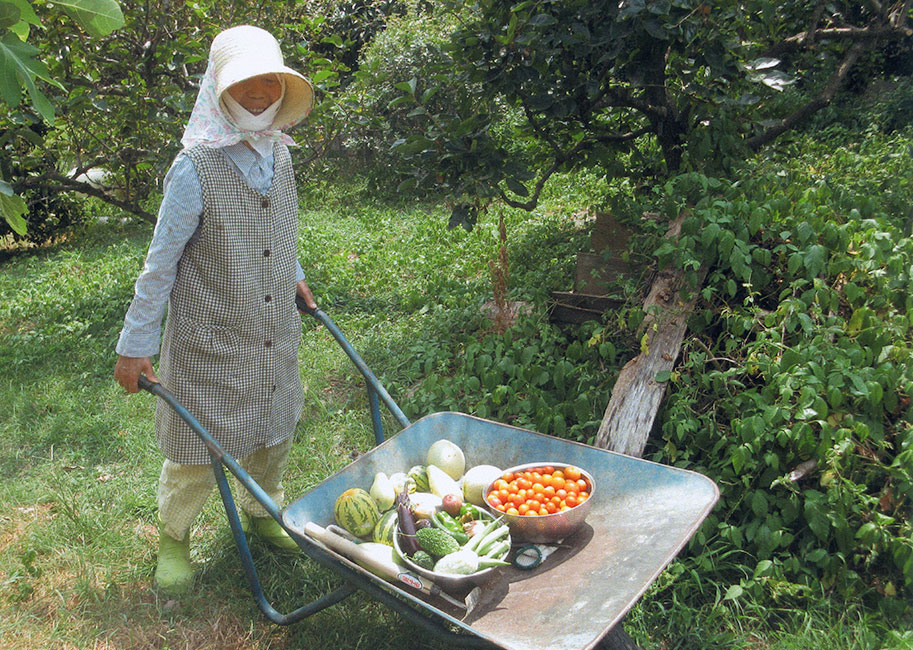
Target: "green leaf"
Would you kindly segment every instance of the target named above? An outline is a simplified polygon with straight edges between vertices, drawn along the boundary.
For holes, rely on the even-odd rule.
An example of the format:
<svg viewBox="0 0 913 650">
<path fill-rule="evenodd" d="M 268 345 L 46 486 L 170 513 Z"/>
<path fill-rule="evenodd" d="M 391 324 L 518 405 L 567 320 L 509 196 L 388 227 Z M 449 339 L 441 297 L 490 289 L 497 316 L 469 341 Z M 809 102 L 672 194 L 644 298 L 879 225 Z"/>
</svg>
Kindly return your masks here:
<svg viewBox="0 0 913 650">
<path fill-rule="evenodd" d="M 773 566 L 773 562 L 769 560 L 762 560 L 756 565 L 754 573 L 755 578 L 768 574 Z"/>
<path fill-rule="evenodd" d="M 788 348 L 783 351 L 780 366 L 780 372 L 785 372 L 799 363 L 803 359 L 793 348 Z"/>
<path fill-rule="evenodd" d="M 804 262 L 810 276 L 814 277 L 820 274 L 825 269 L 826 263 L 827 250 L 822 246 L 817 244 L 810 247 L 805 254 L 804 258 Z"/>
<path fill-rule="evenodd" d="M 505 181 L 509 189 L 516 194 L 524 197 L 529 195 L 529 191 L 524 185 L 513 178 L 507 177 Z"/>
<path fill-rule="evenodd" d="M 318 71 L 311 76 L 311 81 L 316 84 L 336 75 L 335 71 L 325 69 Z"/>
<path fill-rule="evenodd" d="M 394 87 L 399 90 L 409 93 L 413 97 L 415 94 L 417 82 L 417 78 L 414 77 L 407 82 L 400 82 L 395 84 Z"/>
<path fill-rule="evenodd" d="M 556 18 L 549 14 L 538 14 L 529 20 L 528 25 L 535 27 L 544 27 L 556 24 L 558 22 Z"/>
<path fill-rule="evenodd" d="M 745 591 L 740 585 L 734 584 L 728 588 L 724 598 L 724 600 L 735 600 L 741 597 Z"/>
<path fill-rule="evenodd" d="M 331 36 L 323 38 L 321 42 L 324 43 L 332 44 L 338 48 L 343 48 L 344 46 L 341 36 L 338 34 L 334 34 Z"/>
<path fill-rule="evenodd" d="M 1 188 L 4 190 L 0 194 L 0 213 L 13 231 L 21 236 L 25 235 L 27 231 L 27 224 L 23 216 L 27 211 L 27 207 L 25 202 L 22 198 L 15 194 L 6 192 L 6 188 Z M 7 187 L 10 187 L 4 182 L 2 183 Z"/>
<path fill-rule="evenodd" d="M 7 2 L 0 2 L 0 29 L 7 29 L 20 21 L 20 9 L 11 3 Z"/>
<path fill-rule="evenodd" d="M 10 4 L 16 7 L 19 11 L 19 19 L 24 22 L 36 26 L 41 26 L 41 22 L 28 0 L 4 0 L 5 4 Z"/>
<path fill-rule="evenodd" d="M 50 77 L 47 67 L 34 57 L 38 52 L 37 48 L 20 40 L 15 34 L 7 33 L 0 40 L 0 98 L 11 107 L 17 106 L 21 100 L 21 85 L 26 88 L 34 106 L 45 120 L 52 121 L 54 116 L 54 108 L 35 84 L 35 79 L 39 78 L 58 87 L 62 88 L 59 83 L 53 81 Z"/>
<path fill-rule="evenodd" d="M 791 275 L 796 275 L 801 268 L 803 263 L 803 257 L 798 253 L 794 253 L 789 257 L 787 265 L 788 271 Z"/>
<path fill-rule="evenodd" d="M 90 36 L 97 38 L 103 37 L 120 28 L 125 24 L 124 17 L 118 4 L 115 0 L 61 0 L 54 3 L 64 9 L 66 13 L 79 23 Z"/>
</svg>

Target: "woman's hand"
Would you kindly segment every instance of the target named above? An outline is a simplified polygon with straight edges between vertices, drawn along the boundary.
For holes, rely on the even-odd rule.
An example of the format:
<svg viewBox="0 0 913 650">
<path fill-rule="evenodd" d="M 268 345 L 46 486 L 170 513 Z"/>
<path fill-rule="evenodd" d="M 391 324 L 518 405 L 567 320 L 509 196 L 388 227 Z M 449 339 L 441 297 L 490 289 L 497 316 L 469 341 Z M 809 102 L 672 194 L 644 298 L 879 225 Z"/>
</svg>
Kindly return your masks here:
<svg viewBox="0 0 913 650">
<path fill-rule="evenodd" d="M 317 306 L 313 295 L 306 282 L 303 280 L 297 283 L 296 291 L 297 295 L 303 298 L 307 306 L 312 310 L 317 309 Z"/>
<path fill-rule="evenodd" d="M 139 375 L 144 375 L 151 381 L 158 383 L 158 379 L 155 374 L 152 362 L 149 357 L 133 357 L 119 356 L 116 362 L 114 372 L 114 376 L 117 382 L 129 393 L 135 393 L 139 391 L 138 382 Z"/>
</svg>

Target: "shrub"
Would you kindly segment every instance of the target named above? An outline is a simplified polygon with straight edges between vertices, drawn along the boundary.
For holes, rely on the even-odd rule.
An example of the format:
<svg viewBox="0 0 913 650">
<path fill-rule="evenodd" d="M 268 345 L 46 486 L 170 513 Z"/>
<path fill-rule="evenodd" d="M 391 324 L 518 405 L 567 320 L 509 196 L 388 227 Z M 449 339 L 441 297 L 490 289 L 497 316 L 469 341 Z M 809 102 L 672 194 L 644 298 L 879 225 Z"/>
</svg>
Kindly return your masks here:
<svg viewBox="0 0 913 650">
<path fill-rule="evenodd" d="M 396 167 L 397 154 L 390 150 L 396 139 L 411 131 L 415 116 L 411 112 L 414 107 L 397 101 L 403 92 L 397 85 L 414 83 L 417 78 L 426 79 L 430 76 L 427 71 L 447 58 L 443 48 L 452 25 L 452 19 L 414 9 L 406 15 L 391 17 L 385 27 L 363 50 L 354 81 L 340 98 L 340 103 L 346 105 L 355 118 L 343 144 L 348 154 L 366 158 L 376 176 L 389 179 L 389 172 Z M 464 102 L 465 89 L 449 87 L 434 97 L 432 104 L 438 108 Z"/>
<path fill-rule="evenodd" d="M 902 233 L 911 194 L 909 181 L 887 195 L 879 193 L 880 179 L 912 177 L 910 157 L 890 159 L 882 153 L 903 145 L 899 140 L 830 149 L 830 143 L 791 159 L 778 158 L 779 173 L 760 164 L 737 183 L 694 175 L 679 177 L 667 185 L 667 195 L 677 207 L 690 199 L 695 205 L 677 244 L 663 244 L 658 258 L 686 268 L 709 268 L 680 365 L 670 376 L 670 392 L 662 422 L 662 438 L 649 453 L 653 459 L 704 472 L 716 480 L 722 493 L 720 505 L 693 541 L 694 553 L 743 558 L 731 598 L 750 590 L 756 596 L 832 589 L 847 597 L 876 593 L 895 603 L 913 587 L 913 523 L 910 518 L 913 483 L 911 327 L 913 242 Z"/>
</svg>

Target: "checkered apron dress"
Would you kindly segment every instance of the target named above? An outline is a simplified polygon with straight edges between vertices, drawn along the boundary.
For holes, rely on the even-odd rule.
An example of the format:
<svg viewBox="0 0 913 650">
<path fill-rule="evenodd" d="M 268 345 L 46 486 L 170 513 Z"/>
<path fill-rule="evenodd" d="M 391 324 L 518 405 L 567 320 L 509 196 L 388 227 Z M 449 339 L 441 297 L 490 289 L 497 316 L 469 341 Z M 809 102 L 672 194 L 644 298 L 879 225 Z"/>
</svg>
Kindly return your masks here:
<svg viewBox="0 0 913 650">
<path fill-rule="evenodd" d="M 261 448 L 289 440 L 302 410 L 303 392 L 297 362 L 297 351 L 301 336 L 301 321 L 295 305 L 296 279 L 297 198 L 290 155 L 285 145 L 275 144 L 274 183 L 265 196 L 250 188 L 231 167 L 227 158 L 220 150 L 198 145 L 187 151 L 200 179 L 204 208 L 198 238 L 191 239 L 178 264 L 160 355 L 159 377 L 174 395 L 233 457 L 241 459 Z M 206 464 L 211 459 L 202 441 L 173 410 L 160 400 L 156 409 L 155 423 L 158 446 L 169 461 L 184 464 Z"/>
</svg>

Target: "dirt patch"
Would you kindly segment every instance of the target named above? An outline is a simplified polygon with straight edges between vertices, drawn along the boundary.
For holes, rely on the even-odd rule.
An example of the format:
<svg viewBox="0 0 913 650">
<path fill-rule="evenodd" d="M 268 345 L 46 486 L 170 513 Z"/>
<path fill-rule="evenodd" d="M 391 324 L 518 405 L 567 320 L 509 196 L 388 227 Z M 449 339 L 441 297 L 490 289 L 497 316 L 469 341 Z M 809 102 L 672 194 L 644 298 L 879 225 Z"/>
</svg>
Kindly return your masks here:
<svg viewBox="0 0 913 650">
<path fill-rule="evenodd" d="M 100 633 L 96 648 L 107 650 L 142 650 L 164 648 L 185 648 L 197 650 L 249 650 L 253 648 L 281 648 L 285 643 L 271 643 L 280 639 L 269 639 L 270 635 L 263 623 L 246 618 L 239 618 L 222 607 L 207 612 L 205 616 L 181 617 L 182 606 L 174 601 L 158 602 L 149 601 L 146 613 L 135 612 L 138 616 L 125 619 L 121 625 L 108 627 Z"/>
<path fill-rule="evenodd" d="M 56 505 L 51 502 L 17 507 L 13 509 L 9 515 L 0 516 L 0 554 L 4 554 L 18 543 L 20 539 L 26 535 L 29 530 L 35 528 L 38 524 L 52 519 L 56 516 L 52 511 Z"/>
</svg>

